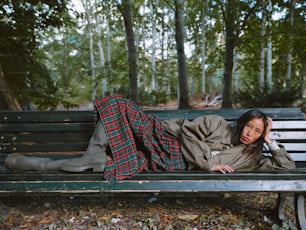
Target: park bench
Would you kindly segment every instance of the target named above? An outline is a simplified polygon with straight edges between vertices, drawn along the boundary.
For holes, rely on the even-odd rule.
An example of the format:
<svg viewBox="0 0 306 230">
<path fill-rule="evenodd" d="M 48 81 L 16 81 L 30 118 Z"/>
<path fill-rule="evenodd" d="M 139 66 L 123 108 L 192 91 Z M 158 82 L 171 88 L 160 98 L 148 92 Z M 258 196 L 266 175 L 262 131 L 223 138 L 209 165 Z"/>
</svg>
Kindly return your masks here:
<svg viewBox="0 0 306 230">
<path fill-rule="evenodd" d="M 107 181 L 103 180 L 101 173 L 94 173 L 90 171 L 79 173 L 69 173 L 60 171 L 46 172 L 29 171 L 25 172 L 11 171 L 4 165 L 4 159 L 8 154 L 16 152 L 38 155 L 48 156 L 55 159 L 74 157 L 84 153 L 94 128 L 94 111 L 0 111 L 0 195 L 22 193 L 95 193 L 99 194 L 112 193 L 150 193 L 154 194 L 169 193 L 189 193 L 253 192 L 275 192 L 279 194 L 278 203 L 276 209 L 277 215 L 281 221 L 287 222 L 285 215 L 284 204 L 285 198 L 288 193 L 294 194 L 294 204 L 298 229 L 306 229 L 305 211 L 306 177 L 306 122 L 304 114 L 297 108 L 266 108 L 261 110 L 274 119 L 271 137 L 283 144 L 296 162 L 297 169 L 293 170 L 259 172 L 255 171 L 249 172 L 235 172 L 231 174 L 223 174 L 216 172 L 193 171 L 141 173 L 131 179 L 121 181 L 117 184 L 112 184 Z M 247 109 L 230 109 L 212 110 L 147 110 L 145 111 L 162 119 L 168 119 L 181 117 L 190 119 L 207 114 L 218 114 L 226 118 L 229 123 L 238 118 Z"/>
</svg>

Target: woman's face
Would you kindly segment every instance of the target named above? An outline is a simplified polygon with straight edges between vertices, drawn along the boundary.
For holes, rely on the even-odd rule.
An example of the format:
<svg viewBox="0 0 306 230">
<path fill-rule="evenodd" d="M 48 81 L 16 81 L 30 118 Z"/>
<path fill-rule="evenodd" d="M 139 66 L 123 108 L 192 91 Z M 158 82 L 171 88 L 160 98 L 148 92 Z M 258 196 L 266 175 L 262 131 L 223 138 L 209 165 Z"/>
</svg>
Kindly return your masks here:
<svg viewBox="0 0 306 230">
<path fill-rule="evenodd" d="M 244 144 L 250 144 L 254 143 L 257 139 L 259 139 L 264 131 L 264 123 L 262 118 L 254 118 L 247 122 L 242 131 L 240 138 L 240 142 Z"/>
</svg>

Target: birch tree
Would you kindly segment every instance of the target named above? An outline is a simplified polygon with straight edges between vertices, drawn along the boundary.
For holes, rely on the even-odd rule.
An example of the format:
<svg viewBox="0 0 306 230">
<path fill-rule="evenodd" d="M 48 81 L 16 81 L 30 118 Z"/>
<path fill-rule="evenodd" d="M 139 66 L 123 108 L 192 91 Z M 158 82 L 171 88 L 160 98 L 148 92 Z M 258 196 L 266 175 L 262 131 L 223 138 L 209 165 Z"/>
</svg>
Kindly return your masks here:
<svg viewBox="0 0 306 230">
<path fill-rule="evenodd" d="M 265 45 L 266 25 L 266 1 L 262 1 L 262 11 L 261 22 L 260 41 L 260 58 L 259 71 L 258 84 L 261 89 L 264 85 L 265 69 Z"/>
<path fill-rule="evenodd" d="M 206 36 L 205 32 L 206 24 L 206 12 L 207 4 L 206 0 L 202 0 L 202 18 L 201 29 L 202 45 L 201 49 L 202 63 L 201 65 L 202 69 L 201 88 L 201 91 L 204 95 L 206 91 L 206 78 L 205 74 L 206 68 L 205 70 L 206 60 L 206 51 L 205 53 L 206 47 Z"/>
<path fill-rule="evenodd" d="M 266 61 L 267 66 L 266 68 L 267 74 L 266 72 L 267 80 L 267 85 L 269 90 L 271 90 L 272 86 L 272 4 L 271 0 L 268 0 L 267 11 L 267 27 L 268 31 L 267 40 L 267 63 Z"/>
<path fill-rule="evenodd" d="M 289 38 L 288 46 L 289 46 L 287 50 L 288 50 L 287 56 L 287 60 L 286 83 L 286 87 L 289 88 L 290 88 L 291 77 L 292 67 L 292 29 L 294 21 L 294 15 L 296 0 L 291 0 L 289 11 L 289 33 L 288 40 Z"/>
<path fill-rule="evenodd" d="M 99 53 L 99 69 L 101 74 L 102 72 L 101 87 L 101 96 L 104 97 L 107 89 L 107 82 L 105 78 L 105 74 L 103 74 L 105 71 L 105 58 L 104 51 L 101 39 L 101 32 L 102 28 L 101 24 L 103 20 L 101 20 L 101 15 L 96 15 L 96 28 L 97 38 L 96 40 Z"/>
<path fill-rule="evenodd" d="M 91 3 L 86 0 L 82 2 L 83 7 L 85 10 L 88 27 L 89 33 L 89 42 L 90 62 L 90 67 L 91 79 L 92 85 L 91 83 L 92 88 L 92 92 L 91 97 L 92 100 L 95 100 L 96 96 L 96 67 L 95 63 L 94 46 L 94 37 L 93 39 L 94 34 L 92 22 L 93 22 L 93 15 Z"/>
<path fill-rule="evenodd" d="M 107 61 L 107 72 L 108 80 L 110 84 L 109 85 L 109 92 L 112 93 L 113 93 L 113 87 L 111 83 L 112 83 L 112 73 L 111 68 L 112 70 L 111 59 L 112 61 L 111 54 L 110 37 L 110 31 L 109 20 L 107 16 L 106 19 L 106 43 L 107 57 L 106 55 Z"/>
<path fill-rule="evenodd" d="M 156 21 L 157 7 L 158 1 L 151 1 L 151 11 L 152 29 L 152 36 L 151 61 L 151 89 L 155 91 L 157 87 L 156 80 L 156 52 L 157 40 Z"/>
<path fill-rule="evenodd" d="M 176 45 L 177 49 L 178 67 L 179 90 L 179 109 L 184 109 L 189 108 L 189 94 L 188 90 L 187 77 L 186 60 L 184 46 L 184 6 L 185 0 L 175 0 L 175 29 Z"/>
</svg>

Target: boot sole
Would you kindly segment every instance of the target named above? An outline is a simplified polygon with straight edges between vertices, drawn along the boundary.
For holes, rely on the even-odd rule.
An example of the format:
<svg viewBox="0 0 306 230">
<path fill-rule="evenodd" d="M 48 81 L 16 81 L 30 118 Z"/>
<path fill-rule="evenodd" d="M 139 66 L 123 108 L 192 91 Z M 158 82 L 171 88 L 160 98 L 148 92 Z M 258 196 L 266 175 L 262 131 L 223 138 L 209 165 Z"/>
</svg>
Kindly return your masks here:
<svg viewBox="0 0 306 230">
<path fill-rule="evenodd" d="M 92 172 L 104 172 L 104 168 L 105 166 L 104 164 L 100 164 L 98 165 L 94 165 L 80 166 L 78 167 L 74 166 L 70 166 L 66 165 L 61 167 L 61 170 L 69 172 L 82 172 L 86 170 L 91 169 L 94 171 Z"/>
</svg>

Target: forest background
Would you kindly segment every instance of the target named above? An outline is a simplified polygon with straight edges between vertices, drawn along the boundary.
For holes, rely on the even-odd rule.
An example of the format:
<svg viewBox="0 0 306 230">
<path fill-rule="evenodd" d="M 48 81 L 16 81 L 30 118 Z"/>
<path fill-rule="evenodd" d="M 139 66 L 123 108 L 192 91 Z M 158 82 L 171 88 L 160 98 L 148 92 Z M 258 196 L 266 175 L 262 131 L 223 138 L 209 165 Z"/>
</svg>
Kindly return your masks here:
<svg viewBox="0 0 306 230">
<path fill-rule="evenodd" d="M 36 1 L 32 0 L 1 0 L 0 5 L 0 109 L 42 109 L 75 108 L 80 105 L 89 103 L 95 98 L 118 92 L 142 104 L 151 106 L 175 100 L 179 109 L 193 107 L 190 98 L 200 97 L 206 106 L 215 99 L 221 99 L 222 108 L 241 107 L 278 107 L 297 106 L 305 103 L 306 27 L 305 2 L 301 0 L 242 0 L 220 0 L 212 1 L 176 0 L 172 1 L 148 0 L 115 0 L 111 1 L 81 0 Z"/>
</svg>

